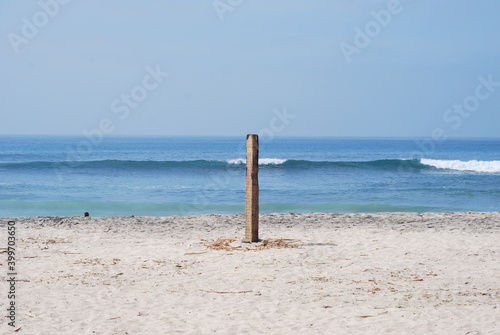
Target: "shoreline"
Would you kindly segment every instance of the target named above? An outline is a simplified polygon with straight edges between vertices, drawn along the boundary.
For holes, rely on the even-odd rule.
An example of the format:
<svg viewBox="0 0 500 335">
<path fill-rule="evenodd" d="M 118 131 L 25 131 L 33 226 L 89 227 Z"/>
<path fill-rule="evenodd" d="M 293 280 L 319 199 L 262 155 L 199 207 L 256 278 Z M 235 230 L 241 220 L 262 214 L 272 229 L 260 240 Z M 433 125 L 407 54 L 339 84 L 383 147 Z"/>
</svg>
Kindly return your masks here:
<svg viewBox="0 0 500 335">
<path fill-rule="evenodd" d="M 253 249 L 239 243 L 244 234 L 244 215 L 225 215 L 209 214 L 181 217 L 66 217 L 0 218 L 0 225 L 6 247 L 7 220 L 13 220 L 16 225 L 18 278 L 16 284 L 18 306 L 16 324 L 26 333 L 46 332 L 52 334 L 80 333 L 84 334 L 211 333 L 326 333 L 331 332 L 377 334 L 465 333 L 490 334 L 499 332 L 500 274 L 500 212 L 463 212 L 459 213 L 316 213 L 298 214 L 286 213 L 264 214 L 260 215 L 260 238 L 294 241 L 294 247 L 273 247 L 270 242 L 268 249 Z M 218 239 L 230 240 L 229 249 L 217 250 L 206 247 Z M 7 280 L 6 259 L 0 261 L 0 280 Z M 0 327 L 10 328 L 4 319 Z"/>
<path fill-rule="evenodd" d="M 452 230 L 457 228 L 475 230 L 500 228 L 500 211 L 490 212 L 481 212 L 470 211 L 466 212 L 389 212 L 367 213 L 322 213 L 318 212 L 304 213 L 272 213 L 259 215 L 259 231 L 265 234 L 266 228 L 275 229 L 282 229 L 284 225 L 289 228 L 303 228 L 306 224 L 309 228 L 324 229 L 335 229 L 357 227 L 383 227 L 390 229 L 408 230 L 413 229 L 421 230 L 431 228 Z M 191 231 L 221 229 L 226 226 L 232 234 L 244 234 L 245 214 L 213 214 L 181 215 L 168 216 L 105 216 L 101 217 L 63 216 L 11 217 L 0 218 L 0 229 L 9 219 L 30 227 L 72 227 L 96 224 L 111 226 L 142 225 L 146 224 L 158 226 L 167 229 L 171 228 L 173 223 L 180 231 L 186 232 Z"/>
</svg>

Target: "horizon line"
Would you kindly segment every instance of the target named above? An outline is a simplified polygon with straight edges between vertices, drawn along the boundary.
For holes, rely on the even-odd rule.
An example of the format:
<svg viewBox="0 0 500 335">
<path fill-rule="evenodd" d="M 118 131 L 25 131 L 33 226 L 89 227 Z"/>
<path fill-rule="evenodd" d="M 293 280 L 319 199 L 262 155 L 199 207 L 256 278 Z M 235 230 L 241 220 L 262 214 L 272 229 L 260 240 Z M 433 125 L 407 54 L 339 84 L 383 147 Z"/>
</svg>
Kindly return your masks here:
<svg viewBox="0 0 500 335">
<path fill-rule="evenodd" d="M 387 136 L 353 135 L 275 135 L 274 138 L 279 138 L 283 139 L 292 138 L 326 138 L 349 139 L 407 139 L 411 140 L 416 139 L 427 139 L 437 141 L 428 136 L 400 136 L 396 135 L 392 136 L 391 135 Z M 205 138 L 209 137 L 218 138 L 232 138 L 245 137 L 249 134 L 254 134 L 252 133 L 241 133 L 243 134 L 220 135 L 212 135 L 206 134 L 194 135 L 172 134 L 108 134 L 104 135 L 104 138 L 109 137 L 119 138 L 120 137 L 161 137 L 165 138 L 172 137 L 184 137 Z M 66 137 L 85 138 L 86 136 L 82 134 L 0 134 L 0 137 Z M 447 138 L 439 141 L 445 141 L 449 139 L 500 139 L 500 136 L 496 137 L 482 136 L 448 136 Z"/>
</svg>

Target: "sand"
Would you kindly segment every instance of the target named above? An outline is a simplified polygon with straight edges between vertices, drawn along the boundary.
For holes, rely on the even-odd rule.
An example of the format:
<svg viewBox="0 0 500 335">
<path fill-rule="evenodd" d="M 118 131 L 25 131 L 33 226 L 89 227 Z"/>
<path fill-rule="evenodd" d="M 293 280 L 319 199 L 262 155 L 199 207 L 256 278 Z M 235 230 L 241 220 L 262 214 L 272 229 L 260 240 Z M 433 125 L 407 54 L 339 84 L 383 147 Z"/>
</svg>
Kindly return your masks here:
<svg viewBox="0 0 500 335">
<path fill-rule="evenodd" d="M 17 330 L 19 334 L 309 334 L 500 334 L 500 213 L 463 213 L 293 214 L 261 214 L 260 236 L 269 242 L 249 245 L 240 242 L 244 232 L 244 217 L 240 215 L 205 215 L 186 217 L 14 218 L 16 230 L 16 327 L 7 326 L 8 319 L 3 317 L 0 332 Z M 7 219 L 0 219 L 1 282 L 0 305 L 6 316 L 8 286 L 7 281 Z M 224 250 L 215 250 L 206 246 L 218 239 L 237 239 Z M 280 244 L 291 248 L 273 247 L 274 239 L 282 239 Z"/>
</svg>

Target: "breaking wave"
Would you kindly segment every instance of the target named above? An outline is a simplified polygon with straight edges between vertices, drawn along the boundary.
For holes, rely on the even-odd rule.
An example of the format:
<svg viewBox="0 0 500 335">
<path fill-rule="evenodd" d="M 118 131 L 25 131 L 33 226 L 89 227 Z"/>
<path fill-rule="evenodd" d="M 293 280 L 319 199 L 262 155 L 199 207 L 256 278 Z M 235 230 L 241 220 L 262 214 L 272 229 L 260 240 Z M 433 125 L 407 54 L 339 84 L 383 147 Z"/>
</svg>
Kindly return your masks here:
<svg viewBox="0 0 500 335">
<path fill-rule="evenodd" d="M 420 159 L 422 164 L 434 167 L 439 169 L 443 169 L 461 171 L 469 171 L 485 173 L 500 173 L 500 161 L 482 161 L 472 160 L 468 161 L 452 160 L 446 160 L 424 159 Z"/>
</svg>

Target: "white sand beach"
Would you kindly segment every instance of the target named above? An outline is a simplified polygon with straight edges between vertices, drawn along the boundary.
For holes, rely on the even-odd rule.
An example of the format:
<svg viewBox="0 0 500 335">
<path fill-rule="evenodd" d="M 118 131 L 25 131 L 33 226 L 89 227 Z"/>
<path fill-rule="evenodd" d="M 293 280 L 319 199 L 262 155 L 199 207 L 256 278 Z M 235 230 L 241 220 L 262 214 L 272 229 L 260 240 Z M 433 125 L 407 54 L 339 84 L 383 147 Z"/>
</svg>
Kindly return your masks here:
<svg viewBox="0 0 500 335">
<path fill-rule="evenodd" d="M 500 213 L 463 213 L 289 214 L 267 214 L 260 217 L 260 238 L 269 240 L 266 247 L 255 249 L 255 245 L 243 244 L 244 215 L 203 215 L 187 217 L 24 218 L 0 219 L 1 242 L 0 277 L 2 281 L 0 305 L 5 317 L 7 305 L 7 221 L 14 220 L 16 229 L 16 328 L 18 334 L 372 334 L 500 334 Z M 207 245 L 218 239 L 236 239 L 227 250 L 208 249 Z M 3 333 L 15 331 L 4 317 L 0 326 Z M 280 242 L 296 248 L 273 248 L 273 239 L 285 239 Z"/>
</svg>

